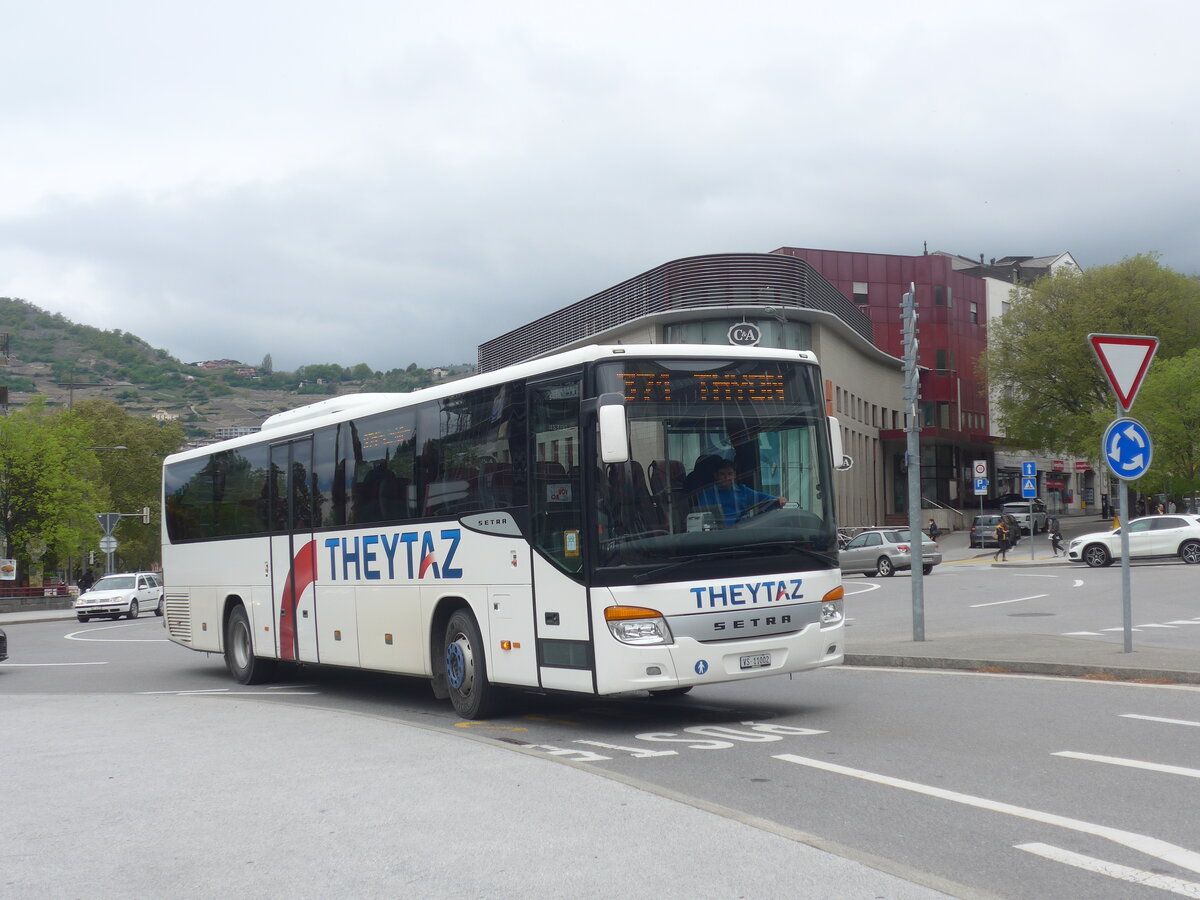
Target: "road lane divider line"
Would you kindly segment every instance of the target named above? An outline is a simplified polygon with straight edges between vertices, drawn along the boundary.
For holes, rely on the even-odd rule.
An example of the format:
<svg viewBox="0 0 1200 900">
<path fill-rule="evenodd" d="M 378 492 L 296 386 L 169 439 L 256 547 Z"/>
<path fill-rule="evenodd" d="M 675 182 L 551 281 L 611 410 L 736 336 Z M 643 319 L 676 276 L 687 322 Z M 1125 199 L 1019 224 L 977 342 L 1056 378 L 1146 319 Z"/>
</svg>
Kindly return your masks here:
<svg viewBox="0 0 1200 900">
<path fill-rule="evenodd" d="M 1050 860 L 1094 873 L 1145 886 L 1161 889 L 1187 897 L 1200 898 L 1200 883 L 1192 882 L 1090 857 L 1082 854 L 1038 842 L 1014 845 L 1014 849 L 1022 850 Z"/>
<path fill-rule="evenodd" d="M 109 664 L 106 660 L 102 662 L 74 662 L 52 663 L 0 663 L 0 667 L 51 667 L 74 666 L 104 665 Z"/>
<path fill-rule="evenodd" d="M 207 690 L 200 689 L 196 690 L 164 691 L 145 691 L 137 692 L 138 695 L 164 695 L 187 696 L 228 696 L 232 697 L 258 695 L 278 696 L 283 695 L 319 695 L 320 691 L 236 691 L 228 689 L 213 689 Z"/>
<path fill-rule="evenodd" d="M 1129 718 L 1160 723 L 1200 727 L 1200 722 L 1193 721 L 1136 714 L 1120 714 L 1121 717 Z"/>
<path fill-rule="evenodd" d="M 988 603 L 974 604 L 969 608 L 979 608 L 1025 601 L 1035 599 L 1046 598 L 1049 594 L 1041 594 L 1009 600 L 988 602 Z"/>
<path fill-rule="evenodd" d="M 1168 774 L 1182 775 L 1187 777 L 1200 778 L 1200 769 L 1163 764 L 1125 758 L 1114 757 L 1070 751 L 1058 751 L 1050 754 L 1053 756 L 1100 763 Z"/>
<path fill-rule="evenodd" d="M 1200 874 L 1200 853 L 1160 839 L 1112 827 L 936 787 L 824 761 L 791 754 L 774 755 L 777 760 L 817 769 L 964 805 L 1046 824 L 1102 838 Z"/>
</svg>

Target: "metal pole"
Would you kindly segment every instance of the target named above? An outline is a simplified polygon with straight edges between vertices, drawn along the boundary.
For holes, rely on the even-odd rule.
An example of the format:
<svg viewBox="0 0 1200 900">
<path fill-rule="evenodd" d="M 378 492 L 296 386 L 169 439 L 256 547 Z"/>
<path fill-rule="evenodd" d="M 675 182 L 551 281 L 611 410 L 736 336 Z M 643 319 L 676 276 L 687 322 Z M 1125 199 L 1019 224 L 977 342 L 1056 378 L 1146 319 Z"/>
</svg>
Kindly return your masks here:
<svg viewBox="0 0 1200 900">
<path fill-rule="evenodd" d="M 1033 509 L 1034 505 L 1033 498 L 1030 498 L 1029 505 L 1028 519 L 1030 530 L 1030 550 L 1031 560 L 1034 560 L 1034 538 L 1036 530 Z M 1036 483 L 1036 475 L 1035 477 L 1035 485 Z"/>
<path fill-rule="evenodd" d="M 1128 529 L 1130 520 L 1129 513 L 1129 495 L 1128 484 L 1125 479 L 1118 479 L 1120 508 L 1119 513 L 1120 526 L 1122 601 L 1123 623 L 1123 652 L 1132 652 L 1132 621 L 1131 578 Z M 1117 402 L 1117 417 L 1119 418 L 1125 414 L 1119 402 Z"/>
<path fill-rule="evenodd" d="M 919 391 L 920 385 L 918 359 L 917 318 L 914 283 L 910 283 L 910 291 L 904 295 L 902 302 L 902 334 L 904 341 L 905 398 L 908 412 L 906 451 L 908 462 L 908 513 L 910 538 L 909 543 L 912 598 L 913 641 L 925 641 L 923 594 L 923 543 L 921 499 L 921 461 L 919 437 L 920 421 Z"/>
</svg>

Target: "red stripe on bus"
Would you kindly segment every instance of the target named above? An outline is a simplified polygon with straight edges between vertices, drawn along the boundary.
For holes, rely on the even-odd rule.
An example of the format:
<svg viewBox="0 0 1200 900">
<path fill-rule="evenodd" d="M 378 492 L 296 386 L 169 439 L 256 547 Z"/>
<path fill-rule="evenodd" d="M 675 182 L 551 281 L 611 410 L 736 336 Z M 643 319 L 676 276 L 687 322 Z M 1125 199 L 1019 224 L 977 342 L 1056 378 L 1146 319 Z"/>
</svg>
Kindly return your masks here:
<svg viewBox="0 0 1200 900">
<path fill-rule="evenodd" d="M 284 609 L 280 619 L 280 654 L 282 659 L 296 659 L 296 646 L 295 619 L 298 599 L 309 586 L 314 583 L 316 576 L 316 542 L 311 540 L 296 553 L 283 589 L 283 597 Z"/>
</svg>

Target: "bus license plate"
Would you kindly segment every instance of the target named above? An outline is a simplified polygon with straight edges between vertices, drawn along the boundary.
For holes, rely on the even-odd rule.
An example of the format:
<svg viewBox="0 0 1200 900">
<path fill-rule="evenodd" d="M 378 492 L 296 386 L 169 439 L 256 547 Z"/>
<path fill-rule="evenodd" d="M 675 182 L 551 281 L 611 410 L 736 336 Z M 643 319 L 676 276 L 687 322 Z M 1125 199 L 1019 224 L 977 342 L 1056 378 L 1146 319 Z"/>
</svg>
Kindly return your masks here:
<svg viewBox="0 0 1200 900">
<path fill-rule="evenodd" d="M 744 655 L 740 657 L 740 667 L 742 670 L 766 667 L 771 666 L 771 658 L 770 654 L 757 654 L 755 655 Z"/>
</svg>

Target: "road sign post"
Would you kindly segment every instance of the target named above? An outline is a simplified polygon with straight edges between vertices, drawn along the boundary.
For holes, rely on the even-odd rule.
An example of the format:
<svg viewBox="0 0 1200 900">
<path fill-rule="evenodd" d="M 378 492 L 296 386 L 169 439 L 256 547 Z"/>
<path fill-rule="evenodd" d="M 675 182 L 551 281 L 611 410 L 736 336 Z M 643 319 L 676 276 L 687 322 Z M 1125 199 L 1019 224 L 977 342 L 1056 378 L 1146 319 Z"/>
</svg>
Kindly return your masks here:
<svg viewBox="0 0 1200 900">
<path fill-rule="evenodd" d="M 1029 500 L 1028 511 L 1028 522 L 1030 530 L 1030 549 L 1031 561 L 1035 558 L 1034 538 L 1035 534 L 1035 523 L 1033 509 L 1033 500 L 1037 495 L 1037 471 L 1035 462 L 1022 462 L 1022 497 Z"/>
<path fill-rule="evenodd" d="M 1130 409 L 1159 344 L 1158 338 L 1153 336 L 1100 334 L 1088 334 L 1090 345 L 1117 399 L 1116 412 L 1117 418 L 1106 431 L 1100 453 L 1119 482 L 1119 518 L 1121 534 L 1121 555 L 1124 652 L 1132 652 L 1132 609 L 1128 530 L 1129 524 L 1128 481 L 1140 477 L 1149 468 L 1152 452 L 1150 437 L 1141 424 L 1124 416 Z"/>
</svg>

